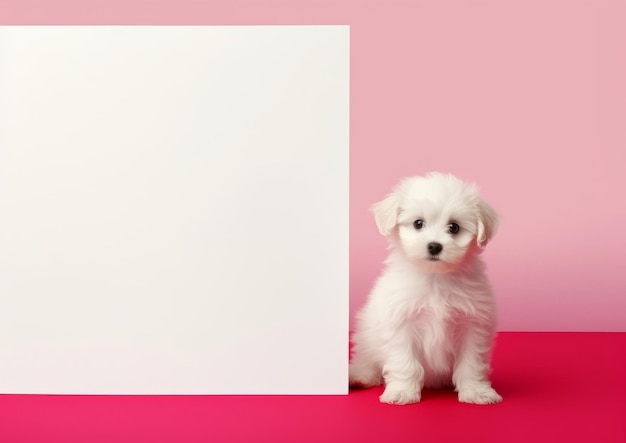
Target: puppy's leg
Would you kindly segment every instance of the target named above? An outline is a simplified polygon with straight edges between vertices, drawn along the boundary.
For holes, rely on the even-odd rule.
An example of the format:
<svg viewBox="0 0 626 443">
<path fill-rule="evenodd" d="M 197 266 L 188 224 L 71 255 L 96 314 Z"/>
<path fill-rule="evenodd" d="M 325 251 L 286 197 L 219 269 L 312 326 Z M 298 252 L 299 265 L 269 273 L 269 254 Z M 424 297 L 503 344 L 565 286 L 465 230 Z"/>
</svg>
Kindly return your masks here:
<svg viewBox="0 0 626 443">
<path fill-rule="evenodd" d="M 488 377 L 490 369 L 490 353 L 494 335 L 479 324 L 469 324 L 461 337 L 460 347 L 453 374 L 453 379 L 460 402 L 478 404 L 494 404 L 502 401 L 502 397 L 492 388 Z"/>
<path fill-rule="evenodd" d="M 380 385 L 382 384 L 382 371 L 380 366 L 369 352 L 356 346 L 354 354 L 349 366 L 349 383 L 351 387 L 362 388 L 367 388 Z"/>
<path fill-rule="evenodd" d="M 421 392 L 424 382 L 424 369 L 416 357 L 416 352 L 414 346 L 414 340 L 409 327 L 405 327 L 395 333 L 391 342 L 388 343 L 386 349 L 386 359 L 383 368 L 383 375 L 386 387 L 383 393 L 380 397 L 380 402 L 391 404 L 401 405 L 419 402 L 421 398 Z"/>
</svg>

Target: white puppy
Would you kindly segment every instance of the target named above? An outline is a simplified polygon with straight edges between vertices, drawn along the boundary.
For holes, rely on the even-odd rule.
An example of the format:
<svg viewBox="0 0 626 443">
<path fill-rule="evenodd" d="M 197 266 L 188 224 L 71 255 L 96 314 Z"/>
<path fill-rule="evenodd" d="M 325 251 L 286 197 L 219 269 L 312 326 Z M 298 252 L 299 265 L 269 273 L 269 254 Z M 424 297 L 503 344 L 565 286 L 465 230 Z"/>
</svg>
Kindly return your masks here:
<svg viewBox="0 0 626 443">
<path fill-rule="evenodd" d="M 494 301 L 480 253 L 497 230 L 498 218 L 493 209 L 481 199 L 475 187 L 451 175 L 432 173 L 425 176 L 405 179 L 384 200 L 372 206 L 379 231 L 389 239 L 392 251 L 386 262 L 387 268 L 377 282 L 366 304 L 357 317 L 357 325 L 353 338 L 354 347 L 350 368 L 350 385 L 357 387 L 369 387 L 384 383 L 386 387 L 379 401 L 392 404 L 407 404 L 421 401 L 421 389 L 455 386 L 460 402 L 480 404 L 498 403 L 503 399 L 491 386 L 489 379 L 491 350 L 496 331 L 496 313 Z"/>
</svg>

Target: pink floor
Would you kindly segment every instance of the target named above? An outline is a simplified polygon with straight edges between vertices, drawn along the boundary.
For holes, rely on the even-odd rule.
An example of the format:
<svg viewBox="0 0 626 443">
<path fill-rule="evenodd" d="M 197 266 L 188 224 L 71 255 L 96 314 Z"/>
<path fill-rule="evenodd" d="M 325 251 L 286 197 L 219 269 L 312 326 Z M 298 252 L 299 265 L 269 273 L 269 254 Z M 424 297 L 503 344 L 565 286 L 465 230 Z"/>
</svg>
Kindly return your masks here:
<svg viewBox="0 0 626 443">
<path fill-rule="evenodd" d="M 504 403 L 493 406 L 459 405 L 453 392 L 425 392 L 421 403 L 408 406 L 389 406 L 378 403 L 381 388 L 351 392 L 349 396 L 287 397 L 283 396 L 221 397 L 202 396 L 154 397 L 38 396 L 0 395 L 0 442 L 157 442 L 284 441 L 288 442 L 371 441 L 382 442 L 417 441 L 582 442 L 626 442 L 626 333 L 501 333 L 494 356 L 493 384 L 504 397 Z"/>
</svg>

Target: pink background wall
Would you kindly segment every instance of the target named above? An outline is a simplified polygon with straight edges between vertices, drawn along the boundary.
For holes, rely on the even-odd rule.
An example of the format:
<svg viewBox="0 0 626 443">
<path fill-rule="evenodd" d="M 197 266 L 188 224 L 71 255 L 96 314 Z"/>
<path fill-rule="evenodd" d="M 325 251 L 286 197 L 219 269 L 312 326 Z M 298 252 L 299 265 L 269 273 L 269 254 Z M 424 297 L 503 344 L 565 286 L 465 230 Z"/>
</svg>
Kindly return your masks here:
<svg viewBox="0 0 626 443">
<path fill-rule="evenodd" d="M 92 1 L 0 0 L 0 24 L 351 24 L 351 314 L 363 304 L 369 288 L 380 271 L 386 243 L 378 234 L 367 206 L 383 197 L 400 177 L 436 170 L 448 171 L 479 184 L 486 199 L 502 213 L 503 222 L 498 235 L 485 253 L 498 297 L 501 330 L 626 331 L 626 260 L 620 255 L 626 248 L 626 175 L 623 170 L 626 145 L 626 5 L 620 0 L 419 1 L 399 0 L 225 0 L 221 2 L 185 0 L 108 0 Z"/>
</svg>

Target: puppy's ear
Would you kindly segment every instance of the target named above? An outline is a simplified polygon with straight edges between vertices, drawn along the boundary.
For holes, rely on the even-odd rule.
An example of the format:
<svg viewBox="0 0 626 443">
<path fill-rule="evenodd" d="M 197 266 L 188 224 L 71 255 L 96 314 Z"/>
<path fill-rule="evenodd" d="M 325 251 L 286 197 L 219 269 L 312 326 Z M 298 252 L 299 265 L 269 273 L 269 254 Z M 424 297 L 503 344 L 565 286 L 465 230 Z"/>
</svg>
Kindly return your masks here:
<svg viewBox="0 0 626 443">
<path fill-rule="evenodd" d="M 396 225 L 399 211 L 399 198 L 397 192 L 393 192 L 381 201 L 372 205 L 370 209 L 374 214 L 376 223 L 380 233 L 384 236 L 389 235 L 392 230 Z"/>
<path fill-rule="evenodd" d="M 485 202 L 481 200 L 479 204 L 479 215 L 477 227 L 477 240 L 478 246 L 482 248 L 486 247 L 487 243 L 492 239 L 496 232 L 499 224 L 499 217 L 493 208 Z"/>
</svg>

